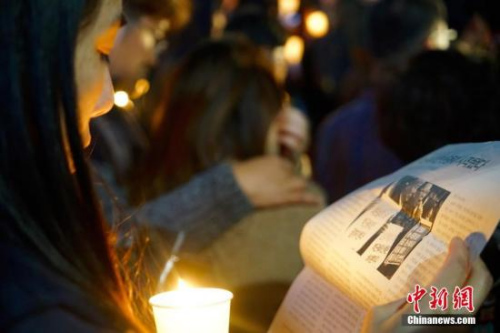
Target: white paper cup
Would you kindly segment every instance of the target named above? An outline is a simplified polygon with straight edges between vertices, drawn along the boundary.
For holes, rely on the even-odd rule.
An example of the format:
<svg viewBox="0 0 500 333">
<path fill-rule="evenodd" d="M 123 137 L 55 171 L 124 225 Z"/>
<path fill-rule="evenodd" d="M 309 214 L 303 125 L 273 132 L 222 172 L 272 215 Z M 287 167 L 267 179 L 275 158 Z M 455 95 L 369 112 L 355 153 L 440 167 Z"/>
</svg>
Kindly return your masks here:
<svg viewBox="0 0 500 333">
<path fill-rule="evenodd" d="M 233 294 L 227 290 L 214 288 L 189 288 L 161 293 L 151 297 L 149 301 L 153 308 L 157 332 L 161 333 L 228 333 L 229 329 L 230 305 Z"/>
</svg>

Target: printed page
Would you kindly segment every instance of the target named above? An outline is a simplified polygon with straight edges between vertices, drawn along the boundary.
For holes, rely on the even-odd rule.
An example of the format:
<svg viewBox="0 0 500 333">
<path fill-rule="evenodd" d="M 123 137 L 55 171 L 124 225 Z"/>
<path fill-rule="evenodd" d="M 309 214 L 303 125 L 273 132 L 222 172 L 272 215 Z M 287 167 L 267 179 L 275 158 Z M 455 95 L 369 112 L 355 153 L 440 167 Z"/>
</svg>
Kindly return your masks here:
<svg viewBox="0 0 500 333">
<path fill-rule="evenodd" d="M 342 333 L 352 333 L 360 330 L 366 311 L 357 305 L 327 281 L 322 278 L 312 270 L 306 267 L 299 275 L 294 282 L 279 310 L 273 322 L 269 331 L 271 333 L 327 333 L 331 332 Z"/>
<path fill-rule="evenodd" d="M 497 226 L 500 219 L 500 142 L 490 143 L 452 145 L 437 151 L 388 176 L 367 185 L 330 206 L 311 220 L 304 229 L 301 239 L 301 252 L 307 265 L 363 308 L 367 308 L 402 297 L 417 284 L 428 285 L 445 258 L 448 244 L 455 235 L 469 242 L 473 255 L 478 255 Z"/>
</svg>

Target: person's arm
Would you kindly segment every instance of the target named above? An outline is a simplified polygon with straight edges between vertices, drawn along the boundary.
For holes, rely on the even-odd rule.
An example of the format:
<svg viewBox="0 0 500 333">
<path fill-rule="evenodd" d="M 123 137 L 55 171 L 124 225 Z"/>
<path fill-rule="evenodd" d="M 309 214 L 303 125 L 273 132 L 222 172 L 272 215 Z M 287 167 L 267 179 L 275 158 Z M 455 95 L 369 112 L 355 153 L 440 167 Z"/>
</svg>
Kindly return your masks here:
<svg viewBox="0 0 500 333">
<path fill-rule="evenodd" d="M 129 208 L 122 190 L 114 181 L 111 173 L 104 167 L 95 164 L 99 180 L 95 183 L 104 208 L 109 220 L 124 227 L 124 222 L 131 221 L 130 216 L 137 223 L 148 228 L 153 228 L 161 232 L 169 239 L 181 231 L 185 231 L 187 235 L 182 251 L 195 252 L 203 248 L 244 217 L 254 211 L 254 208 L 265 208 L 291 204 L 318 204 L 322 202 L 322 198 L 307 191 L 307 180 L 294 174 L 293 166 L 288 160 L 274 156 L 263 156 L 240 162 L 219 164 L 195 176 L 187 183 L 175 190 L 164 194 L 146 203 L 138 209 Z"/>
<path fill-rule="evenodd" d="M 307 180 L 294 174 L 293 167 L 290 162 L 276 156 L 263 156 L 246 161 L 220 164 L 194 177 L 191 181 L 177 189 L 145 204 L 137 214 L 137 219 L 142 223 L 173 233 L 186 231 L 186 241 L 183 247 L 183 251 L 197 251 L 203 248 L 256 208 L 264 208 L 273 207 L 289 204 L 319 204 L 323 200 L 317 195 L 307 192 Z"/>
<path fill-rule="evenodd" d="M 186 240 L 182 247 L 182 251 L 195 252 L 206 246 L 222 233 L 242 218 L 253 211 L 254 207 L 247 197 L 240 189 L 236 181 L 230 164 L 220 164 L 197 175 L 187 183 L 173 191 L 164 194 L 138 207 L 132 207 L 128 204 L 124 190 L 115 180 L 110 168 L 98 163 L 93 163 L 96 177 L 95 186 L 100 199 L 103 210 L 109 223 L 122 235 L 127 234 L 134 224 L 141 228 L 148 229 L 158 235 L 161 242 L 166 242 L 163 246 L 168 247 L 178 233 L 182 231 L 186 233 Z"/>
<path fill-rule="evenodd" d="M 243 217 L 253 211 L 254 207 L 241 190 L 234 177 L 231 166 L 227 164 L 220 164 L 196 176 L 186 184 L 171 192 L 165 194 L 143 205 L 136 214 L 136 218 L 139 223 L 147 223 L 148 227 L 158 228 L 173 234 L 185 230 L 187 237 L 183 247 L 183 251 L 198 251 L 207 245 Z"/>
</svg>

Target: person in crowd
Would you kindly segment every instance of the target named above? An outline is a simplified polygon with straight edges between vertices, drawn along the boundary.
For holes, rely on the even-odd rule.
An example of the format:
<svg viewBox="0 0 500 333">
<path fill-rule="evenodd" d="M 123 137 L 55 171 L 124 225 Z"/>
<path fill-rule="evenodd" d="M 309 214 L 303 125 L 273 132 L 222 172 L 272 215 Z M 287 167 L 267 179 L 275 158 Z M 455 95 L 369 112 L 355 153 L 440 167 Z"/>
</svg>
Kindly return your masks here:
<svg viewBox="0 0 500 333">
<path fill-rule="evenodd" d="M 182 62 L 164 92 L 164 101 L 156 114 L 151 146 L 130 187 L 131 202 L 149 202 L 164 193 L 176 190 L 198 174 L 228 160 L 237 163 L 267 155 L 279 156 L 278 118 L 284 107 L 284 91 L 274 78 L 272 63 L 263 51 L 244 38 L 238 37 L 228 37 L 218 40 L 208 41 L 201 45 Z M 266 283 L 270 281 L 284 283 L 283 292 L 303 266 L 298 249 L 298 243 L 301 230 L 306 221 L 320 210 L 320 206 L 288 205 L 283 207 L 263 210 L 259 209 L 241 219 L 218 238 L 196 232 L 196 251 L 188 251 L 200 258 L 210 257 L 210 275 L 216 284 L 224 283 L 224 287 L 232 288 L 257 282 Z M 197 230 L 214 230 L 214 225 L 208 225 L 207 218 L 200 217 Z M 191 236 L 188 232 L 186 236 L 187 242 Z"/>
<path fill-rule="evenodd" d="M 0 261 L 6 269 L 1 273 L 0 330 L 5 332 L 68 331 L 88 332 L 103 331 L 123 332 L 129 330 L 140 332 L 147 330 L 134 312 L 128 289 L 118 270 L 120 265 L 107 237 L 107 229 L 91 184 L 90 171 L 82 148 L 90 143 L 89 120 L 109 111 L 113 98 L 107 59 L 120 23 L 121 3 L 116 0 L 89 1 L 63 0 L 48 3 L 40 1 L 9 1 L 0 3 L 0 61 L 4 67 L 0 76 L 0 95 L 3 99 L 0 126 L 0 192 L 1 248 Z"/>
<path fill-rule="evenodd" d="M 133 91 L 137 80 L 147 77 L 151 68 L 156 64 L 158 53 L 166 46 L 164 42 L 168 34 L 173 34 L 181 29 L 188 23 L 191 13 L 191 1 L 175 1 L 127 0 L 124 4 L 124 11 L 127 24 L 120 29 L 115 45 L 110 52 L 110 68 L 115 86 L 119 90 Z"/>
<path fill-rule="evenodd" d="M 199 250 L 196 246 L 204 244 L 198 239 L 213 239 L 256 208 L 270 207 L 293 203 L 318 204 L 320 197 L 305 192 L 307 180 L 293 174 L 292 163 L 275 156 L 259 157 L 251 160 L 232 163 L 226 162 L 218 164 L 197 175 L 183 186 L 170 193 L 143 204 L 139 209 L 130 207 L 123 187 L 132 169 L 150 144 L 148 130 L 141 125 L 141 108 L 125 111 L 115 107 L 111 112 L 92 122 L 93 141 L 91 155 L 96 172 L 98 192 L 109 220 L 120 226 L 132 216 L 136 222 L 164 230 L 173 235 L 186 230 L 190 230 L 190 235 L 183 249 Z M 110 65 L 113 81 L 126 88 L 143 76 L 146 69 L 156 62 L 155 46 L 162 35 L 174 32 L 185 23 L 189 7 L 177 1 L 132 0 L 126 2 L 124 7 L 127 25 L 120 30 L 114 47 L 110 55 Z M 302 121 L 293 115 L 280 118 L 280 138 L 290 150 L 305 150 L 307 129 Z M 133 58 L 129 63 L 123 60 Z"/>
<path fill-rule="evenodd" d="M 379 177 L 394 171 L 402 166 L 402 162 L 386 147 L 381 142 L 378 132 L 375 112 L 376 104 L 373 92 L 370 88 L 355 100 L 335 111 L 322 122 L 317 135 L 314 164 L 314 175 L 317 182 L 325 188 L 331 203 L 353 190 Z M 424 49 L 447 48 L 442 36 L 447 33 L 445 8 L 441 1 L 427 0 L 381 0 L 373 5 L 368 16 L 367 33 L 367 44 L 376 63 L 373 69 L 373 85 L 382 85 L 403 69 L 410 58 Z"/>
<path fill-rule="evenodd" d="M 288 72 L 288 65 L 284 56 L 284 49 L 287 33 L 277 16 L 276 1 L 240 1 L 236 7 L 230 14 L 223 33 L 224 36 L 235 36 L 240 35 L 245 37 L 262 50 L 272 63 L 274 76 L 279 83 L 285 83 Z M 286 102 L 281 113 L 277 120 L 278 127 L 280 131 L 281 153 L 296 164 L 306 176 L 310 176 L 310 161 L 306 153 L 309 147 L 310 139 L 310 123 L 303 111 L 294 105 L 287 90 Z"/>
<path fill-rule="evenodd" d="M 243 35 L 256 45 L 263 49 L 266 54 L 273 62 L 275 75 L 278 81 L 282 82 L 286 79 L 287 71 L 287 65 L 284 59 L 283 50 L 283 46 L 286 42 L 287 32 L 281 24 L 275 12 L 271 9 L 272 5 L 265 2 L 255 1 L 241 1 L 228 17 L 228 21 L 224 28 L 224 35 L 232 35 L 236 34 Z"/>
<path fill-rule="evenodd" d="M 301 64 L 302 78 L 296 82 L 291 81 L 290 84 L 296 84 L 295 95 L 300 95 L 305 104 L 308 117 L 310 121 L 314 140 L 321 121 L 333 110 L 357 97 L 360 91 L 366 87 L 369 75 L 370 61 L 365 45 L 365 26 L 370 5 L 366 0 L 341 0 L 323 4 L 322 9 L 329 15 L 331 28 L 323 38 L 312 38 L 307 41 Z"/>
<path fill-rule="evenodd" d="M 474 61 L 456 51 L 427 51 L 414 58 L 410 63 L 408 68 L 390 87 L 377 91 L 378 115 L 380 135 L 385 145 L 391 149 L 404 163 L 410 162 L 448 144 L 467 142 L 495 141 L 500 139 L 500 114 L 499 85 L 497 71 L 492 61 Z"/>
<path fill-rule="evenodd" d="M 91 154 L 96 172 L 96 186 L 109 221 L 119 229 L 120 239 L 119 245 L 144 251 L 145 247 L 126 240 L 127 236 L 145 231 L 151 239 L 144 261 L 151 277 L 144 284 L 153 292 L 156 288 L 156 282 L 178 234 L 184 232 L 188 235 L 181 248 L 182 256 L 189 253 L 197 253 L 242 219 L 249 216 L 257 209 L 300 203 L 311 204 L 310 208 L 297 208 L 296 219 L 289 223 L 289 229 L 294 229 L 283 243 L 296 250 L 287 260 L 280 261 L 283 267 L 281 275 L 291 279 L 301 263 L 298 255 L 297 244 L 301 225 L 319 209 L 322 200 L 320 195 L 306 191 L 307 183 L 305 178 L 295 175 L 292 163 L 277 156 L 259 156 L 248 160 L 224 161 L 193 175 L 183 186 L 131 208 L 124 189 L 132 167 L 149 145 L 149 135 L 140 124 L 142 108 L 125 111 L 115 107 L 110 113 L 92 122 L 94 141 Z M 162 10 L 162 2 L 142 0 L 124 4 L 128 26 L 121 29 L 110 57 L 113 81 L 126 88 L 125 82 L 134 82 L 144 74 L 144 70 L 157 61 L 153 45 L 145 45 L 146 40 L 152 40 L 153 32 L 164 26 L 166 20 L 183 21 L 176 17 L 177 11 L 171 8 L 179 5 L 171 4 Z M 295 156 L 304 151 L 307 145 L 307 123 L 293 111 L 279 117 L 277 124 L 282 145 Z M 120 53 L 126 54 L 125 58 L 134 57 L 129 67 L 124 66 Z M 278 231 L 282 223 L 276 223 L 268 232 Z M 286 245 L 280 247 L 282 253 L 286 252 Z M 155 29 L 150 28 L 152 23 L 156 22 Z M 226 243 L 232 238 L 225 235 Z M 292 265 L 295 270 L 287 269 Z M 143 38 L 145 34 L 151 38 Z"/>
<path fill-rule="evenodd" d="M 3 100 L 0 125 L 0 248 L 0 261 L 6 269 L 0 274 L 0 331 L 7 332 L 65 331 L 90 332 L 102 331 L 113 332 L 145 332 L 149 329 L 143 324 L 128 295 L 127 281 L 118 269 L 121 265 L 108 238 L 110 234 L 99 207 L 92 185 L 89 168 L 83 148 L 90 144 L 89 120 L 109 110 L 112 98 L 106 59 L 120 21 L 120 2 L 113 0 L 94 1 L 66 0 L 55 0 L 48 4 L 37 1 L 9 1 L 0 3 L 0 61 L 5 68 L 0 78 L 0 95 Z M 468 252 L 462 244 L 461 252 L 451 251 L 454 269 L 444 268 L 465 280 L 469 273 L 487 278 L 489 274 L 477 264 L 470 270 L 461 258 Z M 378 307 L 368 325 L 373 324 L 375 330 L 400 314 L 386 307 Z M 481 280 L 476 290 L 488 289 Z"/>
<path fill-rule="evenodd" d="M 113 82 L 116 89 L 127 93 L 131 99 L 147 92 L 147 87 L 141 91 L 137 91 L 136 86 L 140 79 L 148 85 L 145 80 L 156 63 L 158 54 L 166 43 L 166 38 L 176 33 L 184 27 L 190 17 L 190 1 L 173 1 L 131 0 L 124 3 L 124 17 L 127 23 L 120 29 L 114 46 L 110 53 L 110 69 Z M 123 182 L 133 162 L 148 145 L 148 139 L 147 134 L 141 125 L 140 119 L 134 110 L 126 109 L 130 112 L 124 112 L 116 105 L 108 114 L 92 122 L 91 129 L 95 138 L 92 150 L 92 159 L 103 164 L 110 166 L 118 182 Z"/>
<path fill-rule="evenodd" d="M 186 58 L 164 89 L 164 100 L 153 119 L 152 144 L 142 168 L 137 184 L 131 192 L 134 196 L 145 194 L 147 200 L 156 197 L 163 192 L 172 190 L 185 183 L 195 174 L 207 169 L 225 160 L 243 160 L 262 155 L 268 151 L 277 152 L 277 129 L 271 126 L 283 106 L 284 93 L 273 78 L 271 64 L 259 50 L 249 43 L 238 39 L 229 38 L 221 41 L 205 42 Z M 140 193 L 136 188 L 143 189 L 145 193 Z M 142 201 L 140 198 L 133 201 Z"/>
</svg>

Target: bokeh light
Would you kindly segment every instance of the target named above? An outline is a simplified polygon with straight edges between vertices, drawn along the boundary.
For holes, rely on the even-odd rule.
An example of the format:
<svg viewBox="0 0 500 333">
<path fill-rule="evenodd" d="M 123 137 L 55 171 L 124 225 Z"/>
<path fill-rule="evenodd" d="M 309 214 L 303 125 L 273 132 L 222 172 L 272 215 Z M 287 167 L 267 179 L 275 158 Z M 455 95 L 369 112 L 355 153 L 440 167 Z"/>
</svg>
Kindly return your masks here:
<svg viewBox="0 0 500 333">
<path fill-rule="evenodd" d="M 287 40 L 284 47 L 284 56 L 289 65 L 295 65 L 300 63 L 304 52 L 304 41 L 301 37 L 297 36 L 290 36 Z"/>
<path fill-rule="evenodd" d="M 329 21 L 328 17 L 324 12 L 320 11 L 315 11 L 307 15 L 305 22 L 307 32 L 311 37 L 318 38 L 323 37 L 328 32 L 329 26 Z"/>
<path fill-rule="evenodd" d="M 297 13 L 300 7 L 300 0 L 279 0 L 278 5 L 278 7 L 279 15 L 284 16 L 285 16 Z"/>
<path fill-rule="evenodd" d="M 215 36 L 222 36 L 224 30 L 227 24 L 227 18 L 223 11 L 222 10 L 218 10 L 213 13 L 212 18 L 212 31 Z"/>
<path fill-rule="evenodd" d="M 450 42 L 456 38 L 456 31 L 449 29 L 447 24 L 445 21 L 441 21 L 436 24 L 434 29 L 430 35 L 427 41 L 427 46 L 429 49 L 446 50 L 450 47 Z"/>
<path fill-rule="evenodd" d="M 129 95 L 124 91 L 116 91 L 114 95 L 114 104 L 119 107 L 124 108 L 129 105 L 130 101 Z"/>
<path fill-rule="evenodd" d="M 143 78 L 138 80 L 137 80 L 134 87 L 134 91 L 131 98 L 136 99 L 141 97 L 145 94 L 150 90 L 150 85 L 149 81 Z"/>
</svg>

